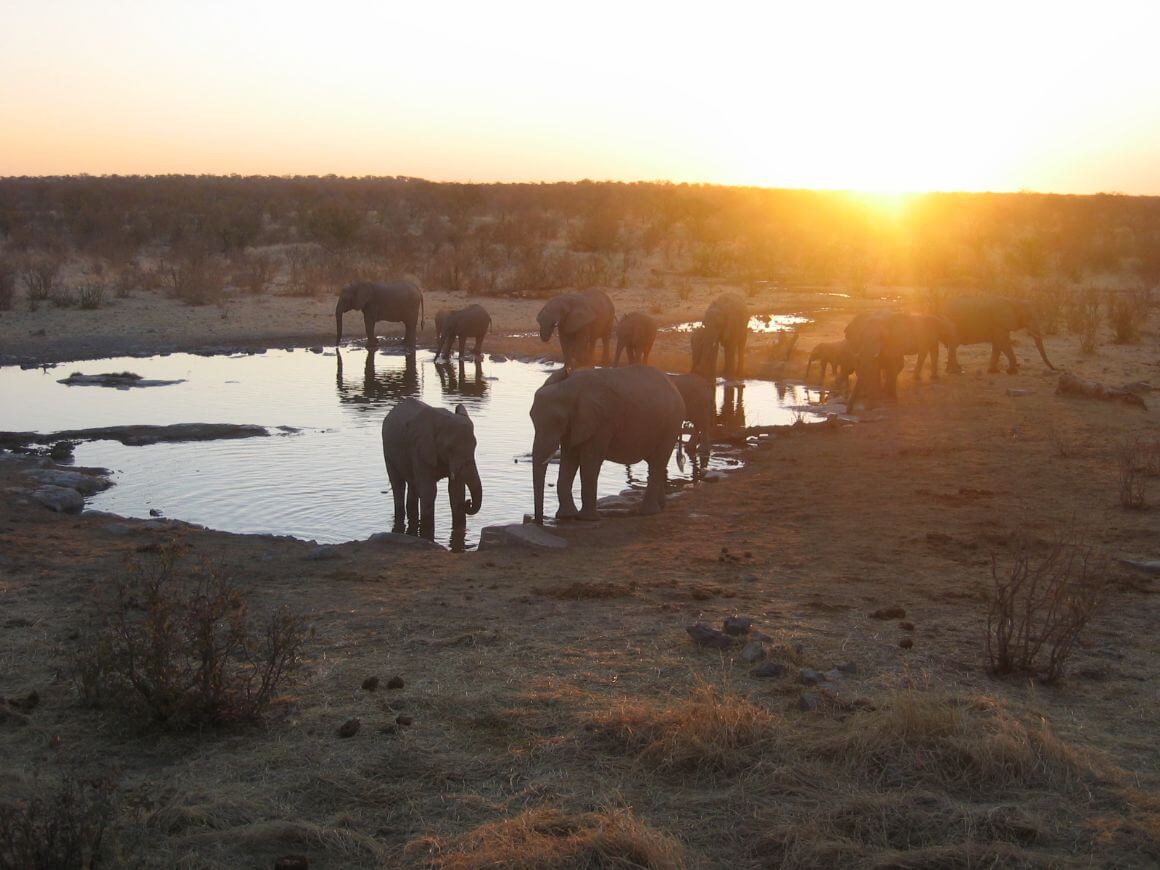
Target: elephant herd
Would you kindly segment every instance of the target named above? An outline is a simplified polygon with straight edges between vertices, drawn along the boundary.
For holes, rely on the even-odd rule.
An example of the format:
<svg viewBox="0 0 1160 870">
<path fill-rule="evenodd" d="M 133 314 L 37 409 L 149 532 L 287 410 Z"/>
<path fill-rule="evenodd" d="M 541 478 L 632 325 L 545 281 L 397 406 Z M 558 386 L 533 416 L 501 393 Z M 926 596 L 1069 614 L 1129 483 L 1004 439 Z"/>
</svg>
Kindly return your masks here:
<svg viewBox="0 0 1160 870">
<path fill-rule="evenodd" d="M 535 429 L 532 457 L 535 522 L 543 522 L 545 478 L 551 459 L 560 452 L 556 518 L 597 519 L 597 479 L 604 460 L 622 464 L 646 462 L 649 474 L 639 513 L 652 514 L 664 509 L 668 460 L 680 442 L 685 420 L 692 424 L 692 434 L 684 449 L 705 457 L 711 444 L 717 356 L 723 349 L 726 377 L 740 377 L 750 314 L 743 296 L 728 293 L 713 302 L 691 339 L 693 372 L 671 376 L 647 364 L 658 329 L 654 318 L 642 312 L 631 312 L 617 321 L 612 300 L 603 291 L 592 289 L 553 297 L 538 312 L 539 335 L 545 343 L 558 334 L 565 365 L 552 373 L 532 397 L 530 415 Z M 473 423 L 462 404 L 452 412 L 408 397 L 390 409 L 382 424 L 383 455 L 394 501 L 394 531 L 434 537 L 434 510 L 438 482 L 446 477 L 453 527 L 460 530 L 482 505 L 483 489 L 475 459 L 476 442 Z M 341 289 L 335 311 L 337 343 L 341 342 L 343 313 L 356 309 L 363 314 L 368 344 L 374 344 L 376 322 L 402 322 L 407 346 L 413 353 L 423 314 L 423 294 L 413 282 L 402 280 L 385 283 L 359 282 Z M 477 361 L 492 318 L 478 304 L 436 314 L 436 358 L 449 358 L 456 341 L 461 358 L 471 337 Z M 577 472 L 581 480 L 581 505 L 577 508 L 571 491 Z M 597 342 L 602 342 L 601 368 L 594 368 Z M 610 342 L 616 333 L 615 365 L 610 366 Z M 622 352 L 630 364 L 619 366 Z"/>
<path fill-rule="evenodd" d="M 917 356 L 913 377 L 918 379 L 929 357 L 931 378 L 937 378 L 940 344 L 947 348 L 947 373 L 961 373 L 956 349 L 962 345 L 990 342 L 992 347 L 989 371 L 997 371 L 1000 354 L 1007 358 L 1009 374 L 1017 371 L 1018 365 L 1010 338 L 1011 332 L 1023 329 L 1030 334 L 1044 363 L 1051 369 L 1055 368 L 1048 360 L 1033 307 L 1028 301 L 995 296 L 976 296 L 951 299 L 937 315 L 879 310 L 860 313 L 846 326 L 844 340 L 820 343 L 812 350 L 807 363 L 805 377 L 815 362 L 821 364 L 821 379 L 824 384 L 827 366 L 831 369 L 839 385 L 847 385 L 850 375 L 857 377 L 847 399 L 847 411 L 853 411 L 859 399 L 895 398 L 898 378 L 907 356 Z"/>
</svg>

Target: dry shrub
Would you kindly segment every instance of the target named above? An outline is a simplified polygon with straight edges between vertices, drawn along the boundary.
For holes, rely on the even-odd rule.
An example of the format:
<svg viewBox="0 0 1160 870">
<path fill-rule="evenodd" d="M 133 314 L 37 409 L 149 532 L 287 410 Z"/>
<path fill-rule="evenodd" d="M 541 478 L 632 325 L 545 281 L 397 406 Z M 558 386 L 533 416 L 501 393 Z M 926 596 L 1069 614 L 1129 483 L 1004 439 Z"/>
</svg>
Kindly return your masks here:
<svg viewBox="0 0 1160 870">
<path fill-rule="evenodd" d="M 84 782 L 66 781 L 60 789 L 46 797 L 39 796 L 24 800 L 0 800 L 0 870 L 26 870 L 30 868 L 88 868 L 97 866 L 102 841 L 111 813 L 110 795 L 113 786 L 104 778 Z"/>
<path fill-rule="evenodd" d="M 820 741 L 820 753 L 850 770 L 866 783 L 878 788 L 912 788 L 923 786 L 961 793 L 1006 794 L 1028 789 L 1048 789 L 1060 791 L 1092 777 L 1092 765 L 1052 732 L 1044 720 L 1029 724 L 1014 717 L 989 698 L 982 697 L 965 701 L 944 695 L 903 692 L 876 710 L 856 713 L 846 723 L 842 734 Z"/>
<path fill-rule="evenodd" d="M 1084 455 L 1091 448 L 1091 441 L 1090 437 L 1082 439 L 1071 437 L 1055 426 L 1051 426 L 1048 430 L 1047 436 L 1055 455 L 1061 458 L 1072 458 Z"/>
<path fill-rule="evenodd" d="M 692 296 L 693 287 L 690 281 L 686 278 L 680 281 L 676 288 L 676 293 L 679 300 L 683 302 L 688 300 Z"/>
<path fill-rule="evenodd" d="M 1070 333 L 1079 336 L 1082 353 L 1089 354 L 1094 353 L 1099 344 L 1100 308 L 1098 291 L 1091 287 L 1073 294 L 1068 313 L 1068 328 Z"/>
<path fill-rule="evenodd" d="M 0 310 L 11 310 L 14 302 L 17 274 L 16 265 L 9 259 L 0 257 Z"/>
<path fill-rule="evenodd" d="M 639 759 L 643 764 L 667 773 L 688 773 L 710 777 L 735 774 L 748 769 L 764 754 L 775 749 L 783 726 L 780 717 L 740 696 L 704 684 L 697 687 L 688 699 L 669 707 L 660 707 L 644 702 L 623 701 L 613 710 L 600 716 L 589 726 L 601 741 L 613 748 Z"/>
<path fill-rule="evenodd" d="M 34 311 L 39 303 L 55 297 L 59 290 L 60 274 L 63 268 L 64 258 L 59 253 L 45 251 L 28 255 L 22 264 L 21 272 L 30 306 Z"/>
<path fill-rule="evenodd" d="M 99 281 L 93 281 L 78 288 L 77 295 L 77 302 L 80 308 L 87 310 L 94 310 L 100 308 L 103 303 L 105 291 L 104 284 Z"/>
<path fill-rule="evenodd" d="M 221 299 L 224 287 L 224 277 L 220 263 L 204 249 L 197 246 L 168 252 L 161 265 L 162 278 L 166 286 L 175 297 L 189 305 L 197 306 L 215 303 Z"/>
<path fill-rule="evenodd" d="M 648 827 L 627 809 L 569 815 L 553 808 L 534 808 L 508 819 L 486 824 L 459 836 L 450 838 L 427 837 L 413 841 L 406 848 L 407 856 L 439 870 L 482 870 L 486 868 L 506 868 L 510 870 L 544 870 L 580 868 L 591 870 L 629 870 L 633 868 L 663 870 L 685 867 L 684 851 L 680 843 L 672 836 Z"/>
<path fill-rule="evenodd" d="M 1026 540 L 1017 543 L 1009 566 L 1001 569 L 997 556 L 992 555 L 992 586 L 987 621 L 986 647 L 991 671 L 1000 675 L 1018 673 L 1053 682 L 1062 676 L 1067 661 L 1082 631 L 1104 602 L 1108 587 L 1107 559 L 1084 541 L 1068 542 L 1061 536 L 1050 543 L 1044 553 L 1036 555 Z"/>
<path fill-rule="evenodd" d="M 270 255 L 252 253 L 242 258 L 241 268 L 235 279 L 235 283 L 243 289 L 248 295 L 264 295 L 269 289 L 278 273 L 278 262 Z"/>
<path fill-rule="evenodd" d="M 1141 510 L 1148 507 L 1147 491 L 1149 479 L 1160 476 L 1160 442 L 1135 437 L 1127 439 L 1120 444 L 1117 452 L 1118 468 L 1119 498 L 1121 506 L 1132 509 Z"/>
<path fill-rule="evenodd" d="M 76 659 L 76 680 L 83 699 L 91 705 L 145 717 L 165 729 L 188 729 L 258 719 L 296 664 L 305 635 L 302 619 L 284 607 L 274 611 L 260 627 L 250 618 L 247 600 L 230 575 L 219 567 L 203 565 L 185 571 L 178 570 L 176 548 L 171 543 L 151 561 L 137 561 L 100 606 L 98 620 Z"/>
<path fill-rule="evenodd" d="M 1145 291 L 1110 294 L 1108 305 L 1108 318 L 1114 333 L 1114 340 L 1116 344 L 1132 343 L 1138 340 L 1142 329 L 1146 323 L 1149 311 L 1149 294 Z"/>
<path fill-rule="evenodd" d="M 140 267 L 132 263 L 126 263 L 116 270 L 113 280 L 114 295 L 120 299 L 128 298 L 133 290 L 144 288 L 146 281 L 146 276 Z"/>
</svg>

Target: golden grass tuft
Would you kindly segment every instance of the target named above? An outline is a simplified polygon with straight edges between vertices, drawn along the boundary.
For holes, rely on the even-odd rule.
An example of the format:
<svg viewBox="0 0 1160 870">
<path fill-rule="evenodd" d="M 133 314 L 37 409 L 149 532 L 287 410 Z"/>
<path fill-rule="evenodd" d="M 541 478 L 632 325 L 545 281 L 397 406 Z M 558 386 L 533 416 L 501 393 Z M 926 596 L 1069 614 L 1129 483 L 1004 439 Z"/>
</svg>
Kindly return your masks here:
<svg viewBox="0 0 1160 870">
<path fill-rule="evenodd" d="M 541 870 L 584 868 L 588 870 L 664 870 L 685 867 L 684 850 L 680 843 L 668 834 L 649 828 L 627 809 L 569 815 L 554 808 L 534 808 L 511 818 L 485 824 L 454 838 L 427 837 L 412 841 L 406 848 L 407 857 L 419 863 L 441 870 L 478 870 L 503 867 L 507 870 Z"/>
<path fill-rule="evenodd" d="M 661 707 L 644 702 L 623 701 L 612 711 L 599 715 L 589 728 L 605 743 L 660 771 L 671 773 L 690 773 L 708 776 L 736 774 L 748 768 L 765 754 L 774 750 L 783 724 L 780 717 L 743 697 L 708 685 L 696 687 L 688 699 L 671 706 Z"/>
</svg>

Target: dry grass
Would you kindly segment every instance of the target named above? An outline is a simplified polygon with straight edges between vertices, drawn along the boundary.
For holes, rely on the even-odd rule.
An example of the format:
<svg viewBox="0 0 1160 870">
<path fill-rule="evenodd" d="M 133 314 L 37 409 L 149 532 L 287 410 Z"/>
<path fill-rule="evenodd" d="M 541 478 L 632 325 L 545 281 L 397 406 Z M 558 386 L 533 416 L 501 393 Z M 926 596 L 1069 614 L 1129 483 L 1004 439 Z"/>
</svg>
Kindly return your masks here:
<svg viewBox="0 0 1160 870">
<path fill-rule="evenodd" d="M 407 856 L 417 863 L 442 870 L 483 870 L 487 868 L 509 868 L 515 870 L 630 870 L 634 868 L 662 870 L 685 867 L 684 850 L 676 838 L 649 828 L 627 808 L 571 815 L 554 808 L 536 808 L 521 813 L 515 817 L 485 824 L 460 836 L 441 838 L 431 837 L 414 840 L 406 849 Z"/>
<path fill-rule="evenodd" d="M 1160 441 L 1137 437 L 1130 437 L 1121 442 L 1117 451 L 1119 494 L 1119 501 L 1122 507 L 1137 510 L 1142 510 L 1148 507 L 1148 487 L 1150 479 L 1160 476 Z"/>
</svg>

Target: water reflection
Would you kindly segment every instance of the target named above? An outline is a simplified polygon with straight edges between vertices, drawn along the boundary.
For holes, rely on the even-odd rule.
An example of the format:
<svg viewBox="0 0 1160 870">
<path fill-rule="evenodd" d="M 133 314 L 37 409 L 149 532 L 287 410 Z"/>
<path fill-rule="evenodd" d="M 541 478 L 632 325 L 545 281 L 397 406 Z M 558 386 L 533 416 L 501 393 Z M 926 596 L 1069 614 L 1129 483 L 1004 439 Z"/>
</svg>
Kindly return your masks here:
<svg viewBox="0 0 1160 870">
<path fill-rule="evenodd" d="M 439 376 L 444 397 L 457 397 L 481 400 L 485 398 L 490 384 L 483 376 L 482 363 L 478 358 L 473 362 L 471 377 L 468 377 L 465 360 L 460 359 L 457 365 L 449 361 L 437 361 L 433 364 Z M 476 407 L 483 402 L 475 402 Z"/>
<path fill-rule="evenodd" d="M 400 368 L 390 366 L 377 371 L 375 364 L 376 351 L 372 349 L 366 351 L 361 385 L 344 379 L 344 363 L 341 349 L 336 351 L 336 386 L 340 402 L 348 404 L 387 403 L 393 404 L 403 398 L 420 396 L 420 385 L 416 357 L 413 351 L 404 355 L 404 365 Z"/>
<path fill-rule="evenodd" d="M 717 415 L 717 424 L 726 430 L 742 429 L 746 427 L 746 416 L 744 404 L 745 384 L 728 384 L 723 388 L 721 405 Z M 778 383 L 778 396 L 779 400 L 784 398 L 783 387 Z"/>
</svg>

